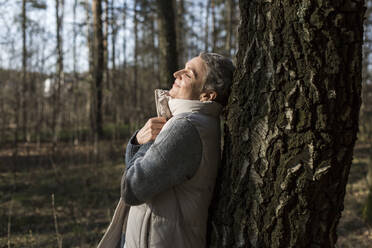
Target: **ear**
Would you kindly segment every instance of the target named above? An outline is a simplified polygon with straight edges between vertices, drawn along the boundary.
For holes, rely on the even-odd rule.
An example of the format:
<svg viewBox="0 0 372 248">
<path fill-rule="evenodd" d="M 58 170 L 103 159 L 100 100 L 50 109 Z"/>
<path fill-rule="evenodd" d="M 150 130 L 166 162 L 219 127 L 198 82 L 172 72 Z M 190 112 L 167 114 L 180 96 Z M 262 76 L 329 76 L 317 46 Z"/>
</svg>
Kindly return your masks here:
<svg viewBox="0 0 372 248">
<path fill-rule="evenodd" d="M 216 100 L 217 94 L 215 91 L 211 90 L 212 91 L 207 91 L 200 94 L 200 98 L 199 96 L 200 101 L 204 102 L 205 101 L 213 101 L 215 98 Z"/>
</svg>

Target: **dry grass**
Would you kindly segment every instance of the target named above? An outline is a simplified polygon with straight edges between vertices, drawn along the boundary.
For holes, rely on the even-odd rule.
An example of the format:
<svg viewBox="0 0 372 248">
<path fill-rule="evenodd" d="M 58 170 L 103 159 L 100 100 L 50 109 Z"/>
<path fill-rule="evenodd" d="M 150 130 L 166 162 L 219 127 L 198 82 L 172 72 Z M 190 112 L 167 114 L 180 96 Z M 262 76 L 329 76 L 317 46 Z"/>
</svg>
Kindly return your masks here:
<svg viewBox="0 0 372 248">
<path fill-rule="evenodd" d="M 120 177 L 124 166 L 120 159 L 124 141 L 116 144 L 104 143 L 100 145 L 102 153 L 97 157 L 92 152 L 94 148 L 90 145 L 84 145 L 73 147 L 66 144 L 58 148 L 57 154 L 50 155 L 50 145 L 46 144 L 37 151 L 35 147 L 29 148 L 24 146 L 20 148 L 20 156 L 17 160 L 17 169 L 15 174 L 12 167 L 12 151 L 8 149 L 3 149 L 0 154 L 0 248 L 8 246 L 8 229 L 10 208 L 12 204 L 11 219 L 10 247 L 58 247 L 52 204 L 52 193 L 55 197 L 55 213 L 58 224 L 58 228 L 62 238 L 63 247 L 96 247 L 97 244 L 109 222 L 114 208 L 119 196 Z M 338 229 L 338 248 L 362 248 L 372 247 L 372 229 L 361 219 L 362 207 L 368 192 L 365 178 L 367 171 L 368 160 L 364 158 L 354 159 L 351 169 L 345 197 L 345 208 Z"/>
<path fill-rule="evenodd" d="M 67 151 L 65 147 L 59 148 L 58 154 L 52 155 L 46 153 L 43 147 L 40 152 L 22 153 L 17 161 L 17 171 L 7 170 L 1 164 L 0 177 L 0 247 L 8 247 L 8 229 L 10 208 L 12 204 L 11 220 L 10 247 L 58 247 L 55 225 L 55 216 L 58 222 L 58 231 L 61 235 L 63 247 L 95 247 L 102 235 L 103 231 L 107 226 L 114 207 L 114 203 L 118 200 L 120 193 L 120 178 L 125 165 L 121 162 L 122 144 L 114 145 L 114 150 L 111 144 L 104 143 L 100 145 L 102 151 L 100 156 L 92 156 L 92 147 L 85 146 Z M 73 155 L 79 153 L 78 160 L 74 162 Z M 99 162 L 95 163 L 88 162 L 98 158 Z M 54 212 L 52 205 L 52 193 L 54 197 Z M 54 164 L 53 160 L 60 161 Z M 2 164 L 4 160 L 0 160 Z"/>
<path fill-rule="evenodd" d="M 372 247 L 372 227 L 363 221 L 362 217 L 362 210 L 368 194 L 368 190 L 366 177 L 367 173 L 367 166 L 370 161 L 366 158 L 360 159 L 356 158 L 353 162 L 349 176 L 349 181 L 346 189 L 346 193 L 344 203 L 344 210 L 338 228 L 338 237 L 337 248 L 368 248 Z"/>
</svg>

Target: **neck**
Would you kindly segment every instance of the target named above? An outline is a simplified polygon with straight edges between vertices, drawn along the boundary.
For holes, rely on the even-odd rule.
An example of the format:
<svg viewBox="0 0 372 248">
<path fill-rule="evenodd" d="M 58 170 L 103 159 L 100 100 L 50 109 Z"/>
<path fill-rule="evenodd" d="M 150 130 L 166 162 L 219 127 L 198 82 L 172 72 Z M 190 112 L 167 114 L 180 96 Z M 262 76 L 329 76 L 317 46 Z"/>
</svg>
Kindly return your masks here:
<svg viewBox="0 0 372 248">
<path fill-rule="evenodd" d="M 187 112 L 198 113 L 207 115 L 215 117 L 219 117 L 222 107 L 219 103 L 212 101 L 187 100 L 184 99 L 170 99 L 168 103 L 171 111 L 173 115 L 176 115 Z"/>
</svg>

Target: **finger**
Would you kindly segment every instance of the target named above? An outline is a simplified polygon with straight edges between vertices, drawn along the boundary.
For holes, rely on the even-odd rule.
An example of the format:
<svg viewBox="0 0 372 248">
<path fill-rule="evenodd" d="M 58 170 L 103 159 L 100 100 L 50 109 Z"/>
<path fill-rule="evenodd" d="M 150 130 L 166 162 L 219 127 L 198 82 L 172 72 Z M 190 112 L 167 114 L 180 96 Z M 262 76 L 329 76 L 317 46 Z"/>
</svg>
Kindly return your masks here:
<svg viewBox="0 0 372 248">
<path fill-rule="evenodd" d="M 151 134 L 154 135 L 158 135 L 160 133 L 161 129 L 155 129 L 153 130 L 152 130 Z"/>
<path fill-rule="evenodd" d="M 160 129 L 166 124 L 164 123 L 154 123 L 156 124 L 152 124 L 150 127 L 150 129 Z"/>
<path fill-rule="evenodd" d="M 165 123 L 167 120 L 166 118 L 162 116 L 163 117 L 158 117 L 160 121 Z"/>
<path fill-rule="evenodd" d="M 160 133 L 155 133 L 151 135 L 151 140 L 155 140 L 159 134 Z"/>
<path fill-rule="evenodd" d="M 166 124 L 164 123 L 150 123 L 148 127 L 150 129 L 160 129 Z"/>
<path fill-rule="evenodd" d="M 166 118 L 164 117 L 154 117 L 150 119 L 152 123 L 165 123 L 166 122 Z"/>
</svg>

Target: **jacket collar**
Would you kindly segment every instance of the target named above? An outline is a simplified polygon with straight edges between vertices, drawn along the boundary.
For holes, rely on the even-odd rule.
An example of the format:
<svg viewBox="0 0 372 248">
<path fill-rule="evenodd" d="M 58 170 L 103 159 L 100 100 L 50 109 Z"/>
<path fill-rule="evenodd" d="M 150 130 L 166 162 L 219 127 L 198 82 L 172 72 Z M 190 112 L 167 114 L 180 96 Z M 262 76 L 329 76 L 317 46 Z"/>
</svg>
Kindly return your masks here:
<svg viewBox="0 0 372 248">
<path fill-rule="evenodd" d="M 202 102 L 198 100 L 193 100 L 177 99 L 171 98 L 168 103 L 170 109 L 173 115 L 174 116 L 183 113 L 190 112 L 195 113 L 199 113 L 212 116 L 215 117 L 219 117 L 220 114 L 222 109 L 222 105 L 216 102 L 212 101 L 206 101 Z"/>
</svg>

